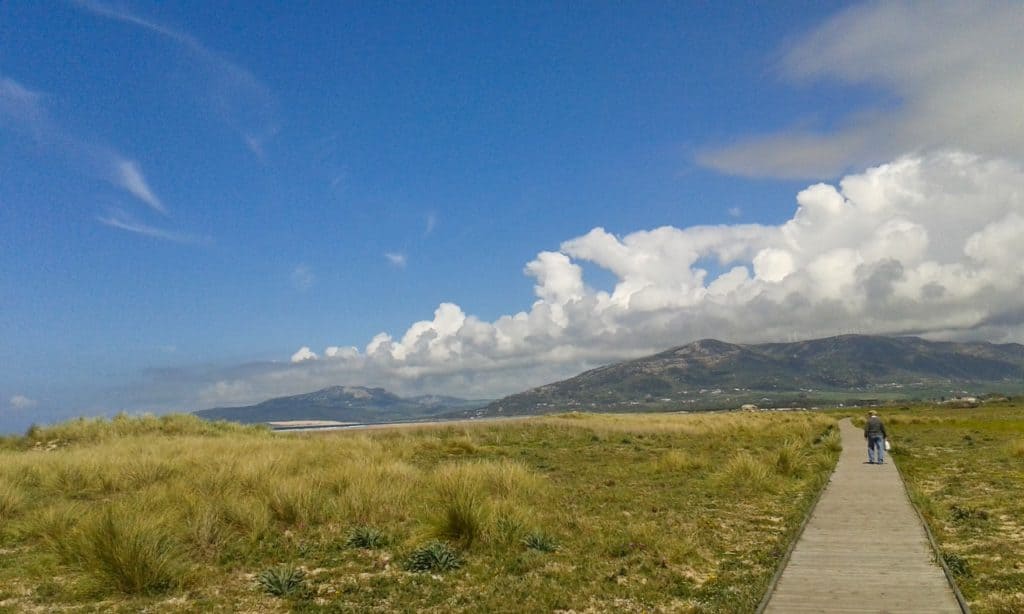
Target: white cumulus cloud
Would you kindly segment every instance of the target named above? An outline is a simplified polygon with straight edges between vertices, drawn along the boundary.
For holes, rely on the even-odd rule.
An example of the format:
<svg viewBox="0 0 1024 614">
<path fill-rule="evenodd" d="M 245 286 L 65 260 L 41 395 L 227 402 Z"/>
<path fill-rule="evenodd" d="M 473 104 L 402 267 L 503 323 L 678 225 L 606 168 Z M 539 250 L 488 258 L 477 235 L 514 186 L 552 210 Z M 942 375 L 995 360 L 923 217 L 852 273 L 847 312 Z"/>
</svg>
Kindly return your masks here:
<svg viewBox="0 0 1024 614">
<path fill-rule="evenodd" d="M 318 360 L 318 355 L 312 351 L 311 351 L 309 347 L 304 346 L 294 353 L 291 357 L 290 361 L 293 363 L 298 363 L 311 360 Z"/>
<path fill-rule="evenodd" d="M 288 370 L 271 367 L 246 379 L 254 396 L 280 394 L 283 380 L 296 392 L 338 382 L 381 385 L 400 392 L 431 391 L 492 396 L 520 390 L 575 373 L 588 366 L 653 352 L 706 336 L 743 342 L 796 339 L 847 333 L 922 334 L 938 338 L 981 338 L 997 341 L 1024 341 L 1024 263 L 1017 246 L 1024 237 L 1024 169 L 1010 161 L 945 150 L 923 155 L 909 155 L 843 178 L 835 185 L 815 184 L 797 194 L 794 215 L 780 225 L 743 224 L 681 228 L 664 227 L 617 236 L 599 228 L 562 243 L 557 251 L 542 251 L 524 269 L 535 281 L 535 300 L 529 309 L 484 322 L 453 303 L 441 303 L 431 318 L 414 323 L 400 336 L 380 332 L 363 349 L 327 347 L 322 361 L 306 346 L 297 351 Z M 605 269 L 617 278 L 611 290 L 596 290 L 586 283 L 583 263 Z"/>
</svg>

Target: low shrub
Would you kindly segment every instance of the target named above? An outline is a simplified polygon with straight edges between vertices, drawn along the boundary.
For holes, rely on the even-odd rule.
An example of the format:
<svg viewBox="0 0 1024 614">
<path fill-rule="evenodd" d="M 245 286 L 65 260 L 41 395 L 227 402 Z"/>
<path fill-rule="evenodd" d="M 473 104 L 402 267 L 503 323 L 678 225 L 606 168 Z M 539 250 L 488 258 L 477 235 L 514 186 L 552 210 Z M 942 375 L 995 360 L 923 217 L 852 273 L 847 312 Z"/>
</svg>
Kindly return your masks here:
<svg viewBox="0 0 1024 614">
<path fill-rule="evenodd" d="M 258 574 L 257 581 L 264 591 L 274 596 L 283 597 L 301 592 L 305 587 L 305 572 L 291 564 L 283 564 L 264 570 Z"/>
<path fill-rule="evenodd" d="M 457 569 L 463 565 L 463 561 L 457 551 L 448 543 L 441 541 L 432 541 L 410 552 L 404 564 L 405 570 L 416 572 L 442 572 Z"/>
<path fill-rule="evenodd" d="M 357 526 L 350 531 L 345 543 L 349 547 L 353 548 L 372 549 L 377 549 L 381 548 L 387 544 L 387 539 L 383 532 L 378 529 L 367 526 Z"/>
</svg>

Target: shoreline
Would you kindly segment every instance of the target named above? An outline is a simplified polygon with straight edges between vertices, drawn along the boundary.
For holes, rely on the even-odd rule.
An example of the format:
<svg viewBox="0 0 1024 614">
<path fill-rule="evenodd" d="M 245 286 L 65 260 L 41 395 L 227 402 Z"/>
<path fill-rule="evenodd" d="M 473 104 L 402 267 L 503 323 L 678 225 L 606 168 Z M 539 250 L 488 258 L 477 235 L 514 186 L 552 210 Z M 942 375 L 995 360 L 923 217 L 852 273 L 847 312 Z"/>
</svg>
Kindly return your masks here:
<svg viewBox="0 0 1024 614">
<path fill-rule="evenodd" d="M 434 419 L 421 421 L 408 421 L 377 423 L 341 423 L 326 425 L 307 425 L 291 427 L 274 427 L 272 423 L 263 423 L 271 425 L 273 433 L 296 433 L 323 432 L 351 430 L 373 430 L 393 428 L 429 427 L 449 425 L 468 424 L 477 424 L 487 422 L 496 422 L 525 420 L 539 416 L 498 416 L 496 417 L 468 418 L 461 418 L 449 420 Z M 294 421 L 298 422 L 315 422 L 313 421 Z"/>
</svg>

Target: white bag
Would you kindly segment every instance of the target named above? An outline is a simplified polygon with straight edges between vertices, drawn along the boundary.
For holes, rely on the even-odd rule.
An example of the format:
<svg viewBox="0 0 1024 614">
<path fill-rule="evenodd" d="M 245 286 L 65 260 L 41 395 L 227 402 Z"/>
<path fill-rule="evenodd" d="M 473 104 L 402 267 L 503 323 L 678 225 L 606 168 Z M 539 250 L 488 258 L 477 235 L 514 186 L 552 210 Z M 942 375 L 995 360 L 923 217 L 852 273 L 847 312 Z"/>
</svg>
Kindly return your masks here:
<svg viewBox="0 0 1024 614">
<path fill-rule="evenodd" d="M 884 448 L 886 451 L 890 451 L 891 449 L 891 445 L 888 439 L 885 439 L 884 444 Z"/>
</svg>

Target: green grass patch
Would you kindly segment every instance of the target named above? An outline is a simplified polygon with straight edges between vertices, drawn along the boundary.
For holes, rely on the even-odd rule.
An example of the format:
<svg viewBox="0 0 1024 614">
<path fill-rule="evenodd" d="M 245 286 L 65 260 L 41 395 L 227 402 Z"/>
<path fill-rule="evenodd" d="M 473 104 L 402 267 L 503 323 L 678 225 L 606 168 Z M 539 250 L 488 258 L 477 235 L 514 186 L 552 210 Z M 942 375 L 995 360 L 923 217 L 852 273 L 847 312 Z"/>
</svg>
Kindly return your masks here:
<svg viewBox="0 0 1024 614">
<path fill-rule="evenodd" d="M 1024 405 L 1004 402 L 987 404 L 974 408 L 915 407 L 896 413 L 881 412 L 894 447 L 891 454 L 907 480 L 912 499 L 928 523 L 942 551 L 942 555 L 973 611 L 978 614 L 1024 612 L 1024 558 L 1024 469 Z"/>
</svg>

